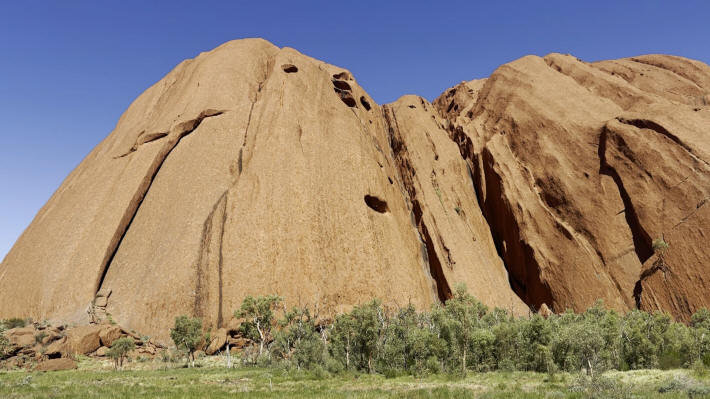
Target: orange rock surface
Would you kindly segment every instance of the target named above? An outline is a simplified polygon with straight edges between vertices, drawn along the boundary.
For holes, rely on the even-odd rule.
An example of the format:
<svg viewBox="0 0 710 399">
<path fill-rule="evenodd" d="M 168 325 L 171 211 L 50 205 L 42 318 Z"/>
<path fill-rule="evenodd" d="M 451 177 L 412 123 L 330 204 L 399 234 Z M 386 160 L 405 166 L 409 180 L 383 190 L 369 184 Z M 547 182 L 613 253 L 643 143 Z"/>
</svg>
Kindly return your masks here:
<svg viewBox="0 0 710 399">
<path fill-rule="evenodd" d="M 187 314 L 201 317 L 207 329 L 225 328 L 245 295 L 279 294 L 291 305 L 308 305 L 324 318 L 376 297 L 393 307 L 412 303 L 421 309 L 446 299 L 456 284 L 463 283 L 483 302 L 521 314 L 544 305 L 553 311 L 585 308 L 600 298 L 615 309 L 661 309 L 685 319 L 698 307 L 710 305 L 710 252 L 707 247 L 709 178 L 710 66 L 671 56 L 648 56 L 589 64 L 569 56 L 526 57 L 502 66 L 488 78 L 461 84 L 447 91 L 432 104 L 418 96 L 405 96 L 390 105 L 378 106 L 358 84 L 350 72 L 257 38 L 230 42 L 182 63 L 133 102 L 109 136 L 71 173 L 25 231 L 0 266 L 0 317 L 26 316 L 82 323 L 110 316 L 121 325 L 166 341 L 175 315 Z M 653 253 L 652 241 L 662 237 L 670 246 L 660 258 Z"/>
</svg>

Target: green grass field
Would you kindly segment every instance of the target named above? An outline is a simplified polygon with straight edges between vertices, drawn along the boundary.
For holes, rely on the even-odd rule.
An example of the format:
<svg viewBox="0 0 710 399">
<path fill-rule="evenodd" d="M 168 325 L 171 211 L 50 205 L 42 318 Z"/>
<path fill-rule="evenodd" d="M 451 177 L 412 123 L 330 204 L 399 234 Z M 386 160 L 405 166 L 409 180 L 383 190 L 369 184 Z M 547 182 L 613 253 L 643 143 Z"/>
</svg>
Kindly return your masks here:
<svg viewBox="0 0 710 399">
<path fill-rule="evenodd" d="M 108 363 L 83 359 L 78 370 L 43 373 L 18 371 L 0 372 L 0 397 L 8 399 L 21 398 L 204 398 L 262 397 L 277 398 L 330 398 L 334 397 L 363 398 L 401 397 L 412 398 L 680 398 L 709 398 L 710 377 L 694 375 L 690 370 L 650 370 L 606 373 L 599 379 L 592 381 L 575 374 L 560 373 L 552 375 L 528 372 L 511 372 L 469 373 L 466 377 L 443 375 L 436 375 L 418 378 L 410 376 L 389 378 L 379 375 L 347 374 L 336 375 L 290 370 L 251 368 L 246 367 L 227 369 L 203 360 L 202 367 L 188 369 L 162 363 L 132 363 L 129 370 L 113 371 Z"/>
</svg>

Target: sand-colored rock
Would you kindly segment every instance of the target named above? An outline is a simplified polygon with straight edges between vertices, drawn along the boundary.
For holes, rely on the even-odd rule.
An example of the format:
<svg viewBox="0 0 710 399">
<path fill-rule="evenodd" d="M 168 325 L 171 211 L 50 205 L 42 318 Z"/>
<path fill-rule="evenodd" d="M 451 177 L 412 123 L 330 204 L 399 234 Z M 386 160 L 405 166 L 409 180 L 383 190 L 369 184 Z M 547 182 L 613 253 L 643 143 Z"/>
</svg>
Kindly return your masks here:
<svg viewBox="0 0 710 399">
<path fill-rule="evenodd" d="M 55 359 L 50 359 L 39 363 L 34 370 L 35 371 L 45 372 L 48 371 L 58 371 L 76 369 L 77 365 L 75 361 L 69 358 L 59 358 Z"/>
<path fill-rule="evenodd" d="M 168 329 L 177 314 L 193 314 L 202 318 L 206 328 L 223 327 L 246 295 L 276 293 L 286 298 L 288 305 L 309 305 L 321 315 L 333 314 L 378 296 L 391 305 L 411 303 L 423 309 L 440 300 L 430 263 L 440 261 L 428 255 L 402 183 L 401 166 L 392 157 L 388 121 L 382 110 L 357 83 L 348 71 L 310 58 L 288 48 L 281 49 L 257 39 L 231 42 L 183 63 L 138 98 L 120 119 L 116 128 L 65 181 L 10 252 L 0 268 L 0 288 L 4 294 L 0 314 L 26 314 L 63 320 L 88 321 L 98 303 L 120 324 L 168 342 Z M 449 288 L 460 282 L 494 296 L 482 299 L 501 306 L 521 305 L 509 288 L 500 260 L 494 259 L 487 231 L 475 232 L 480 219 L 475 204 L 466 203 L 467 221 L 447 222 L 440 218 L 441 231 L 431 226 L 437 258 L 447 257 L 445 246 L 453 248 L 459 266 L 447 274 Z M 426 224 L 455 211 L 452 201 L 445 212 L 426 213 Z M 52 273 L 40 273 L 51 258 Z M 384 205 L 384 212 L 372 207 L 373 199 Z M 464 269 L 486 270 L 491 264 L 495 270 L 479 273 Z M 27 278 L 29 264 L 39 270 Z M 426 206 L 435 203 L 429 191 Z M 474 243 L 472 248 L 464 248 L 463 242 Z M 465 169 L 454 172 L 465 178 Z M 464 229 L 466 236 L 454 237 Z"/>
<path fill-rule="evenodd" d="M 98 348 L 94 354 L 94 355 L 98 357 L 103 357 L 107 356 L 108 352 L 110 349 L 110 348 L 105 346 L 101 346 L 99 349 Z"/>
<path fill-rule="evenodd" d="M 228 337 L 226 328 L 221 328 L 212 333 L 210 341 L 205 350 L 206 355 L 212 355 L 216 353 L 227 343 L 227 339 Z"/>
<path fill-rule="evenodd" d="M 99 336 L 100 342 L 103 346 L 110 347 L 112 346 L 113 342 L 122 337 L 123 333 L 120 327 L 115 325 L 103 325 L 99 332 Z"/>
<path fill-rule="evenodd" d="M 29 326 L 28 327 L 16 328 L 10 329 L 4 333 L 8 340 L 11 345 L 18 348 L 21 348 L 34 345 L 36 341 L 35 336 L 38 333 L 33 327 Z"/>
<path fill-rule="evenodd" d="M 93 325 L 73 327 L 67 331 L 67 339 L 64 345 L 65 347 L 64 352 L 68 354 L 80 354 L 87 355 L 97 350 L 101 345 L 100 336 L 103 326 Z"/>
<path fill-rule="evenodd" d="M 528 56 L 499 68 L 487 80 L 464 83 L 445 92 L 435 103 L 440 113 L 451 120 L 451 134 L 468 153 L 467 159 L 473 166 L 479 200 L 519 296 L 538 309 L 544 302 L 556 312 L 569 308 L 582 311 L 600 297 L 608 305 L 623 311 L 637 307 L 648 310 L 665 310 L 684 320 L 699 308 L 710 305 L 710 281 L 706 278 L 710 255 L 706 243 L 710 219 L 704 204 L 710 193 L 710 170 L 708 166 L 708 127 L 710 112 L 701 100 L 710 90 L 710 66 L 678 57 L 652 55 L 590 64 L 569 56 L 551 54 L 544 58 Z M 671 245 L 660 268 L 651 248 L 654 239 L 663 237 Z"/>
<path fill-rule="evenodd" d="M 411 95 L 383 107 L 374 102 L 348 71 L 256 38 L 230 42 L 182 63 L 134 101 L 111 132 L 70 175 L 42 209 L 0 265 L 0 317 L 23 316 L 84 324 L 111 318 L 124 327 L 166 344 L 176 315 L 200 316 L 207 331 L 233 326 L 232 314 L 246 295 L 279 294 L 288 305 L 309 306 L 322 319 L 378 296 L 388 305 L 413 304 L 421 310 L 447 298 L 455 285 L 463 283 L 483 302 L 522 313 L 545 305 L 553 311 L 585 308 L 601 297 L 614 309 L 665 309 L 682 318 L 708 302 L 707 199 L 709 66 L 698 62 L 670 56 L 647 56 L 589 64 L 570 56 L 526 57 L 500 67 L 489 78 L 467 82 L 445 92 L 433 104 Z M 49 345 L 58 353 L 70 351 L 72 345 L 93 351 L 111 340 L 96 330 L 79 341 L 61 338 Z M 648 251 L 651 239 L 664 236 L 670 245 L 660 268 Z"/>
</svg>

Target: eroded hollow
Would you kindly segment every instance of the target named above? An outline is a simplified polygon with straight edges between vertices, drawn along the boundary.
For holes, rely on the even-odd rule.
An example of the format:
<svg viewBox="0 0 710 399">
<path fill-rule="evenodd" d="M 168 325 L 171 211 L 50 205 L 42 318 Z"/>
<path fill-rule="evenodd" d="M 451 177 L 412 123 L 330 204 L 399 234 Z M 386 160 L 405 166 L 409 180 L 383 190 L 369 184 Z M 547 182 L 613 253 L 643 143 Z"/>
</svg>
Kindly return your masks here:
<svg viewBox="0 0 710 399">
<path fill-rule="evenodd" d="M 346 82 L 341 80 L 333 80 L 333 85 L 337 88 L 346 91 L 350 91 L 352 90 L 350 85 Z"/>
<path fill-rule="evenodd" d="M 356 101 L 355 99 L 350 92 L 346 91 L 343 91 L 336 88 L 337 89 L 335 89 L 338 94 L 340 98 L 347 106 L 352 107 L 356 107 Z"/>
<path fill-rule="evenodd" d="M 292 64 L 284 64 L 281 66 L 284 72 L 289 73 L 294 73 L 298 72 L 298 68 L 294 65 Z"/>
<path fill-rule="evenodd" d="M 371 109 L 371 105 L 369 103 L 365 98 L 366 97 L 362 96 L 360 97 L 360 101 L 364 108 L 368 111 Z"/>
<path fill-rule="evenodd" d="M 345 71 L 332 75 L 334 79 L 343 80 L 350 80 L 351 78 L 349 74 L 346 72 Z"/>
<path fill-rule="evenodd" d="M 388 212 L 388 207 L 386 201 L 382 200 L 377 197 L 369 195 L 365 195 L 364 200 L 368 207 L 379 213 L 384 213 Z"/>
</svg>

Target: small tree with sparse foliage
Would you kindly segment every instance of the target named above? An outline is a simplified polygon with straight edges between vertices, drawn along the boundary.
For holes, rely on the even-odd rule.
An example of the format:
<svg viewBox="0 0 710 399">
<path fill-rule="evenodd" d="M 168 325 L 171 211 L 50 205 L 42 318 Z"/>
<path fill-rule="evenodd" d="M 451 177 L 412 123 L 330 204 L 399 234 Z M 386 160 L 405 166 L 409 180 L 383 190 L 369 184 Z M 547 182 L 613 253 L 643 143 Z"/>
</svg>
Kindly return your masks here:
<svg viewBox="0 0 710 399">
<path fill-rule="evenodd" d="M 124 337 L 116 340 L 112 343 L 111 347 L 107 353 L 108 356 L 114 360 L 114 364 L 116 369 L 122 368 L 124 362 L 127 357 L 129 352 L 135 349 L 135 344 L 133 339 L 129 337 Z"/>
<path fill-rule="evenodd" d="M 271 336 L 271 331 L 274 320 L 274 310 L 278 304 L 283 300 L 280 296 L 273 295 L 257 297 L 247 296 L 243 301 L 240 309 L 234 312 L 235 318 L 243 318 L 246 320 L 241 323 L 240 329 L 245 336 L 259 343 L 259 356 L 263 355 L 264 345 Z"/>
<path fill-rule="evenodd" d="M 203 338 L 202 333 L 202 321 L 198 318 L 191 318 L 182 314 L 182 316 L 176 317 L 174 326 L 170 333 L 171 338 L 178 349 L 184 350 L 187 354 L 191 367 L 195 367 L 195 356 L 194 354 Z"/>
</svg>

